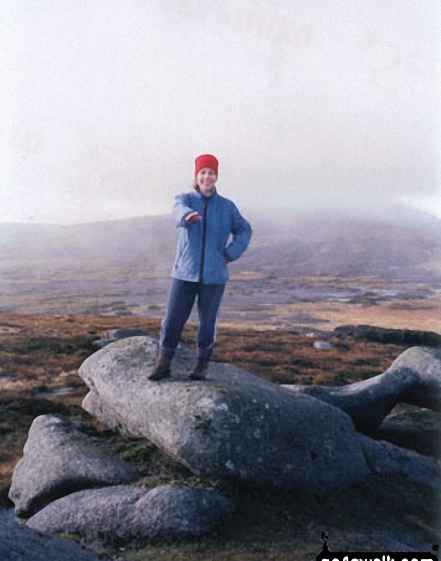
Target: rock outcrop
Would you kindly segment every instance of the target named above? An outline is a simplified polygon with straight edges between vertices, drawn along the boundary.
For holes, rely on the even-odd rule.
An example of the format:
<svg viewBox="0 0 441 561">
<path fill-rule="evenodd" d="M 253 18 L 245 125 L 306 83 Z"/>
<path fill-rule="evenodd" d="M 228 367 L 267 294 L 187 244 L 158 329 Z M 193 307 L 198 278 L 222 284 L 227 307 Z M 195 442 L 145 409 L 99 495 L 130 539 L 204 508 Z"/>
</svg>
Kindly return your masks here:
<svg viewBox="0 0 441 561">
<path fill-rule="evenodd" d="M 84 408 L 106 425 L 114 428 L 118 427 L 128 434 L 149 439 L 176 461 L 186 466 L 194 473 L 216 479 L 238 479 L 253 484 L 286 487 L 298 486 L 316 492 L 325 492 L 331 489 L 341 488 L 366 477 L 368 470 L 358 435 L 349 417 L 336 408 L 305 395 L 297 395 L 240 369 L 228 365 L 211 363 L 208 382 L 188 382 L 187 373 L 195 357 L 188 349 L 179 349 L 174 363 L 173 378 L 158 383 L 147 381 L 156 359 L 157 345 L 153 339 L 136 337 L 119 341 L 100 350 L 86 360 L 81 367 L 80 374 L 91 390 L 83 403 Z"/>
<path fill-rule="evenodd" d="M 385 373 L 372 379 L 342 388 L 312 386 L 281 388 L 244 371 L 225 364 L 210 364 L 209 381 L 196 383 L 188 381 L 187 374 L 195 355 L 186 349 L 179 349 L 173 368 L 173 378 L 158 382 L 147 381 L 156 357 L 156 342 L 149 338 L 134 338 L 118 342 L 96 353 L 84 362 L 79 373 L 91 388 L 82 405 L 104 423 L 136 436 L 142 436 L 152 441 L 170 456 L 196 473 L 218 479 L 236 478 L 252 484 L 302 488 L 315 492 L 326 492 L 366 478 L 368 474 L 381 472 L 387 462 L 389 472 L 409 476 L 410 470 L 402 466 L 412 465 L 413 473 L 431 473 L 439 483 L 440 470 L 436 462 L 387 444 L 387 452 L 373 440 L 364 438 L 348 420 L 347 412 L 361 430 L 376 428 L 397 402 L 415 400 L 414 393 L 419 396 L 420 403 L 431 404 L 440 382 L 440 351 L 428 348 L 413 348 L 400 355 Z M 320 403 L 326 401 L 333 405 L 324 409 Z M 307 392 L 313 399 L 304 400 Z"/>
<path fill-rule="evenodd" d="M 289 389 L 298 394 L 306 394 L 331 404 L 341 409 L 350 415 L 358 429 L 363 432 L 372 433 L 378 428 L 386 416 L 398 402 L 404 402 L 439 411 L 441 410 L 441 349 L 425 347 L 413 347 L 403 352 L 392 364 L 388 370 L 382 374 L 361 382 L 339 387 L 329 386 L 304 386 L 284 385 L 285 389 Z"/>
<path fill-rule="evenodd" d="M 410 346 L 428 346 L 437 348 L 441 348 L 441 335 L 433 332 L 402 329 L 391 329 L 367 325 L 345 325 L 335 328 L 332 332 L 332 336 L 343 339 L 349 336 L 358 341 L 371 341 L 386 344 L 394 344 Z"/>
<path fill-rule="evenodd" d="M 113 485 L 134 481 L 138 477 L 134 469 L 121 460 L 111 448 L 81 432 L 82 423 L 73 424 L 67 419 L 52 415 L 43 415 L 36 418 L 31 426 L 24 449 L 24 455 L 14 470 L 9 497 L 14 502 L 16 514 L 21 517 L 29 517 L 53 501 L 72 492 L 96 486 Z"/>
<path fill-rule="evenodd" d="M 207 381 L 189 381 L 188 373 L 196 358 L 188 349 L 180 348 L 173 363 L 172 377 L 156 383 L 148 380 L 157 357 L 157 342 L 151 338 L 137 336 L 117 341 L 96 352 L 83 363 L 79 373 L 91 389 L 83 403 L 84 408 L 106 425 L 128 434 L 150 440 L 177 462 L 199 475 L 215 480 L 235 479 L 248 484 L 286 488 L 295 487 L 319 494 L 344 488 L 373 474 L 396 476 L 439 493 L 441 488 L 441 467 L 436 461 L 368 437 L 357 431 L 355 425 L 366 433 L 377 428 L 396 402 L 405 401 L 436 409 L 439 405 L 441 373 L 441 349 L 413 348 L 400 355 L 385 373 L 372 379 L 342 388 L 325 387 L 281 387 L 226 364 L 211 363 Z M 235 508 L 234 502 L 212 489 L 174 485 L 147 488 L 139 485 L 117 485 L 121 481 L 132 481 L 137 476 L 113 452 L 89 436 L 82 423 L 72 423 L 55 415 L 43 415 L 34 420 L 21 460 L 15 469 L 10 495 L 20 516 L 33 516 L 27 521 L 30 528 L 50 533 L 61 532 L 77 534 L 90 544 L 115 546 L 167 536 L 172 538 L 197 536 L 210 530 Z"/>
<path fill-rule="evenodd" d="M 207 532 L 220 523 L 223 518 L 234 510 L 234 501 L 224 497 L 214 490 L 210 489 L 171 485 L 163 485 L 149 490 L 134 486 L 120 486 L 76 492 L 54 502 L 28 520 L 28 527 L 45 532 L 77 534 L 89 543 L 120 545 L 161 537 L 193 537 Z"/>
</svg>

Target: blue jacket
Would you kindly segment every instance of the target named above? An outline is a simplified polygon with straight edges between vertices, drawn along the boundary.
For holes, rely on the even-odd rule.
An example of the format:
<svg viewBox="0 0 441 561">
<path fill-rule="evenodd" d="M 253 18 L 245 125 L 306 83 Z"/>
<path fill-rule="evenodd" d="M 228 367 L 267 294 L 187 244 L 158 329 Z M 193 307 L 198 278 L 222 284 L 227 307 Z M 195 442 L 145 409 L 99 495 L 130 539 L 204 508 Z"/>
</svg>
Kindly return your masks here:
<svg viewBox="0 0 441 561">
<path fill-rule="evenodd" d="M 250 225 L 241 215 L 233 202 L 221 196 L 215 192 L 210 198 L 205 198 L 197 190 L 175 196 L 173 211 L 178 231 L 178 244 L 176 260 L 173 269 L 172 276 L 177 279 L 206 284 L 222 284 L 228 282 L 229 276 L 227 264 L 239 258 L 246 249 L 250 241 L 252 232 Z M 184 220 L 191 213 L 196 211 L 203 219 L 197 222 L 188 223 Z M 229 243 L 230 233 L 233 237 Z"/>
</svg>

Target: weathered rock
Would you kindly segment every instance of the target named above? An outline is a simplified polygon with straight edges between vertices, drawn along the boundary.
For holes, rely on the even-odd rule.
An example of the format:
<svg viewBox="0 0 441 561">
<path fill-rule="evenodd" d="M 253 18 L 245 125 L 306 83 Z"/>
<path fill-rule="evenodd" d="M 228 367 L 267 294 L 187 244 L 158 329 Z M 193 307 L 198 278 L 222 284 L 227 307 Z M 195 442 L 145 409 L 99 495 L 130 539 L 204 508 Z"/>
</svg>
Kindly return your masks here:
<svg viewBox="0 0 441 561">
<path fill-rule="evenodd" d="M 412 347 L 401 354 L 392 364 L 388 371 L 393 372 L 398 378 L 404 371 L 411 371 L 417 378 L 416 383 L 411 387 L 403 388 L 402 401 L 437 411 L 441 411 L 441 348 L 417 347 Z"/>
<path fill-rule="evenodd" d="M 425 408 L 414 407 L 409 410 L 405 410 L 399 413 L 393 413 L 387 416 L 373 436 L 377 439 L 386 441 L 401 447 L 406 448 L 425 455 L 441 458 L 441 414 Z"/>
<path fill-rule="evenodd" d="M 399 401 L 404 387 L 411 387 L 417 380 L 412 372 L 404 372 L 401 378 L 387 372 L 381 375 L 359 382 L 344 386 L 321 386 L 317 385 L 311 386 L 283 385 L 283 387 L 297 394 L 305 394 L 331 404 L 345 411 L 353 420 L 358 430 L 368 433 L 374 432 L 386 416 Z"/>
<path fill-rule="evenodd" d="M 194 355 L 188 349 L 179 349 L 173 365 L 173 377 L 160 382 L 151 382 L 147 379 L 156 361 L 157 343 L 153 339 L 137 337 L 116 342 L 96 352 L 84 362 L 79 373 L 91 389 L 83 404 L 84 408 L 106 425 L 119 428 L 130 435 L 146 437 L 174 459 L 198 474 L 217 479 L 239 478 L 252 484 L 293 487 L 298 486 L 317 492 L 325 492 L 330 489 L 339 488 L 364 479 L 368 471 L 358 434 L 350 418 L 339 409 L 305 395 L 293 393 L 244 371 L 224 364 L 211 363 L 208 382 L 188 382 L 188 371 L 194 363 Z"/>
<path fill-rule="evenodd" d="M 12 510 L 8 511 L 0 511 L 0 557 L 1 561 L 103 561 L 111 558 L 103 555 L 99 555 L 92 550 L 86 549 L 77 543 L 71 540 L 42 534 L 18 524 Z"/>
<path fill-rule="evenodd" d="M 412 347 L 404 352 L 395 360 L 387 371 L 382 374 L 366 380 L 345 386 L 302 386 L 284 385 L 283 387 L 295 392 L 309 395 L 329 403 L 343 410 L 350 415 L 358 429 L 365 432 L 371 433 L 377 429 L 387 415 L 397 403 L 404 402 L 417 405 L 435 410 L 441 410 L 441 349 L 421 347 Z"/>
<path fill-rule="evenodd" d="M 362 443 L 371 472 L 380 474 L 404 476 L 408 482 L 422 484 L 431 488 L 439 493 L 441 490 L 441 468 L 439 463 L 435 460 L 381 441 L 378 441 L 360 434 L 360 439 Z"/>
<path fill-rule="evenodd" d="M 21 517 L 29 517 L 52 501 L 72 492 L 95 486 L 112 485 L 133 481 L 136 477 L 135 471 L 118 457 L 112 449 L 81 432 L 79 424 L 72 424 L 69 420 L 53 415 L 43 415 L 36 418 L 32 423 L 24 449 L 24 456 L 14 469 L 9 497 L 14 502 L 16 514 Z"/>
<path fill-rule="evenodd" d="M 119 329 L 114 329 L 106 331 L 104 338 L 96 340 L 92 342 L 93 345 L 101 348 L 109 344 L 118 340 L 130 337 L 137 336 L 147 336 L 149 335 L 148 331 L 143 329 L 137 328 L 121 328 Z"/>
<path fill-rule="evenodd" d="M 28 520 L 27 525 L 31 528 L 49 533 L 62 532 L 77 534 L 88 542 L 115 545 L 121 545 L 135 541 L 161 537 L 168 537 L 172 538 L 197 536 L 210 530 L 220 523 L 226 515 L 234 511 L 234 501 L 222 496 L 216 490 L 195 487 L 163 485 L 150 490 L 132 486 L 120 486 L 76 492 L 54 502 Z"/>
</svg>

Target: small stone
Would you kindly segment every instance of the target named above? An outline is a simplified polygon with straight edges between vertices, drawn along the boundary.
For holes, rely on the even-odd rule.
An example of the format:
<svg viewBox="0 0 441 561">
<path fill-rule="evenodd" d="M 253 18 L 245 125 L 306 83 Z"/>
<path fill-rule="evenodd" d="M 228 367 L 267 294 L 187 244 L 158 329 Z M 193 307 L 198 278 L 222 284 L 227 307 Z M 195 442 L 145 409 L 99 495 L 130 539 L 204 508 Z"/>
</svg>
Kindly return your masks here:
<svg viewBox="0 0 441 561">
<path fill-rule="evenodd" d="M 319 349 L 331 349 L 335 347 L 330 343 L 325 341 L 315 341 L 313 347 Z"/>
</svg>

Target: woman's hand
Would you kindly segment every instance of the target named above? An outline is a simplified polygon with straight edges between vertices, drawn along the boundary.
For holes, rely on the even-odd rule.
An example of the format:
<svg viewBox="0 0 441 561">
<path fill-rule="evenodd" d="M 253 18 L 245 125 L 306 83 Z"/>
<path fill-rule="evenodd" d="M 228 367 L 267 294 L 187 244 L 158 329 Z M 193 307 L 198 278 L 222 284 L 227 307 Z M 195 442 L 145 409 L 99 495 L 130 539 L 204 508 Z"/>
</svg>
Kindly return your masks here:
<svg viewBox="0 0 441 561">
<path fill-rule="evenodd" d="M 185 221 L 191 223 L 200 221 L 202 218 L 197 212 L 193 212 L 186 217 Z"/>
</svg>

